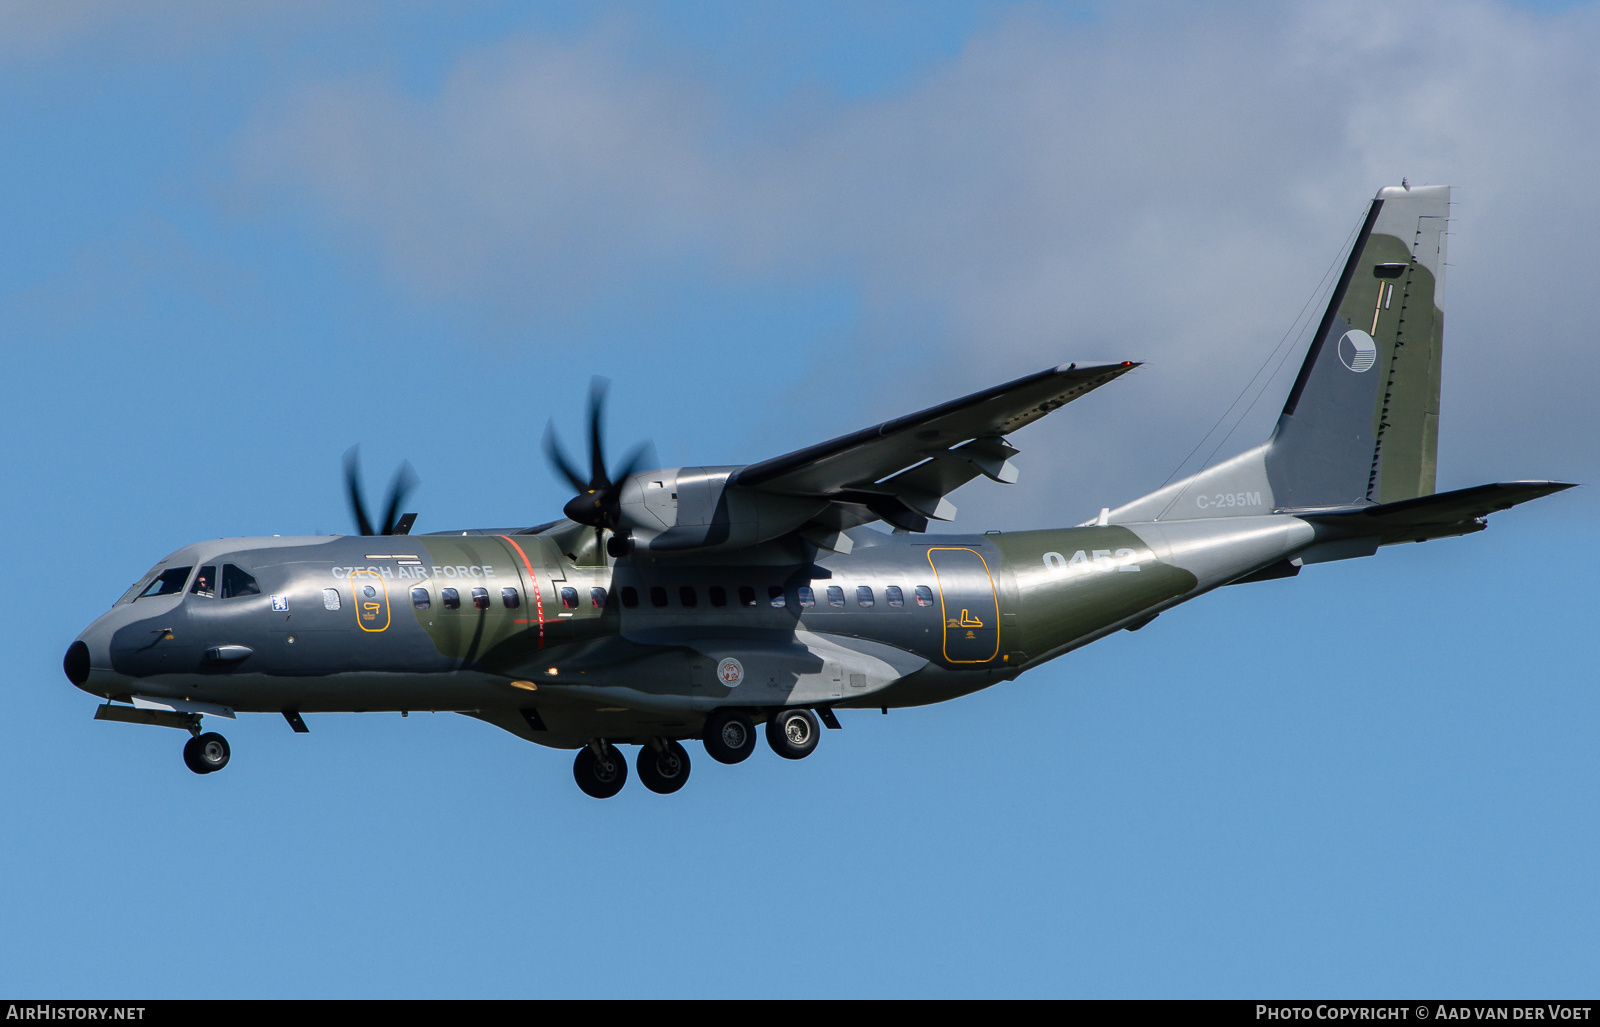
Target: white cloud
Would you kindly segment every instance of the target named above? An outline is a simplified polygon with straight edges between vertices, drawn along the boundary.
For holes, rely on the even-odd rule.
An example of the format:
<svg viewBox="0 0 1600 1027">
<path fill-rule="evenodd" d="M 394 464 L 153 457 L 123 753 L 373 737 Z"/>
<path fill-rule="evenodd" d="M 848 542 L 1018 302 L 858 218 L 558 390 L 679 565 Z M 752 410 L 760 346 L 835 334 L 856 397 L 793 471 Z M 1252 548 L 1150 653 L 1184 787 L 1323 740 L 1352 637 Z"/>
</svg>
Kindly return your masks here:
<svg viewBox="0 0 1600 1027">
<path fill-rule="evenodd" d="M 307 194 L 419 295 L 495 309 L 581 308 L 635 275 L 704 263 L 720 275 L 848 276 L 859 284 L 868 314 L 862 337 L 899 343 L 903 313 L 943 331 L 928 343 L 939 391 L 951 393 L 1063 359 L 1103 356 L 1155 362 L 1094 407 L 1095 453 L 1029 454 L 1028 468 L 1080 484 L 1074 514 L 1152 486 L 1223 408 L 1283 333 L 1377 187 L 1408 178 L 1458 186 L 1447 290 L 1447 373 L 1442 487 L 1493 477 L 1593 474 L 1595 417 L 1585 397 L 1600 368 L 1591 344 L 1597 203 L 1591 171 L 1600 161 L 1600 20 L 1591 8 L 1544 16 L 1489 3 L 1113 8 L 1095 25 L 1068 24 L 1034 8 L 1015 12 L 901 95 L 809 109 L 756 124 L 709 82 L 651 70 L 628 56 L 639 42 L 614 26 L 575 45 L 530 36 L 466 55 L 437 94 L 419 100 L 373 77 L 322 82 L 267 110 L 241 146 L 241 166 L 258 188 Z M 1263 430 L 1286 385 L 1281 379 L 1229 450 Z"/>
</svg>

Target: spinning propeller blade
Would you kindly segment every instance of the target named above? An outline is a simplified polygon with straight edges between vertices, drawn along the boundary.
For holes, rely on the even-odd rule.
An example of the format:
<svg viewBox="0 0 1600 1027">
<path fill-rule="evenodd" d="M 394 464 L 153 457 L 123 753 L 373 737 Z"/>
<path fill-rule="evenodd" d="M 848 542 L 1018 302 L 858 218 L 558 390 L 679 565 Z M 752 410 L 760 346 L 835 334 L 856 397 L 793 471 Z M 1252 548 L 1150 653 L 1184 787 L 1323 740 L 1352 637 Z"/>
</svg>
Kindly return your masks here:
<svg viewBox="0 0 1600 1027">
<path fill-rule="evenodd" d="M 359 532 L 362 536 L 408 534 L 416 514 L 401 514 L 401 507 L 409 493 L 413 491 L 419 481 L 409 462 L 402 462 L 390 486 L 388 502 L 381 529 L 376 531 L 367 514 L 363 499 L 359 463 L 359 446 L 354 446 L 343 456 L 347 495 Z"/>
<path fill-rule="evenodd" d="M 606 468 L 602 438 L 605 399 L 610 384 L 608 379 L 598 377 L 592 378 L 589 402 L 590 473 L 586 481 L 560 446 L 553 421 L 548 424 L 544 437 L 545 452 L 554 469 L 579 492 L 563 509 L 564 515 L 575 522 L 615 532 L 620 520 L 620 487 L 632 475 L 654 460 L 653 446 L 643 443 L 630 452 L 614 481 Z"/>
</svg>

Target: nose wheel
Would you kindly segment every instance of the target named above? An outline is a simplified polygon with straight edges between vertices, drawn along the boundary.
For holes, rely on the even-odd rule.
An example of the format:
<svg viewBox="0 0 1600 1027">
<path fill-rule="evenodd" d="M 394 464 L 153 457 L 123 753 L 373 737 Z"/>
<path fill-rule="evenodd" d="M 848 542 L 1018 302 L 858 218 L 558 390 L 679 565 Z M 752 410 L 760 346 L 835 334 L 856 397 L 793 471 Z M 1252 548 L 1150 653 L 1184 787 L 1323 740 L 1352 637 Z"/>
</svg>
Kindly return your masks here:
<svg viewBox="0 0 1600 1027">
<path fill-rule="evenodd" d="M 183 750 L 183 760 L 190 770 L 197 774 L 207 774 L 223 769 L 229 761 L 231 753 L 226 739 L 220 734 L 213 732 L 207 732 L 190 738 L 185 744 Z"/>
</svg>

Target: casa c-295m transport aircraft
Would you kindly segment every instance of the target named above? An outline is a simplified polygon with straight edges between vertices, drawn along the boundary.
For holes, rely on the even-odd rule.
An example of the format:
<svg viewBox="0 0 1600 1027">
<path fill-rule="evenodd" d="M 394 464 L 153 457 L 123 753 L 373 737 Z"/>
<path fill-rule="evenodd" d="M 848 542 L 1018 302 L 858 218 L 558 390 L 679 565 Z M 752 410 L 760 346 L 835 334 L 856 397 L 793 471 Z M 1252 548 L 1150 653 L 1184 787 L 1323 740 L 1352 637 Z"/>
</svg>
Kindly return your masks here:
<svg viewBox="0 0 1600 1027">
<path fill-rule="evenodd" d="M 1012 436 L 1035 421 L 1129 372 L 1136 364 L 1063 365 L 754 465 L 647 469 L 642 448 L 613 476 L 600 450 L 603 390 L 591 394 L 588 473 L 578 471 L 547 432 L 547 452 L 578 493 L 558 521 L 532 527 L 409 534 L 414 514 L 400 515 L 410 472 L 397 478 L 381 525 L 367 521 L 353 458 L 346 469 L 360 535 L 223 539 L 190 545 L 164 558 L 70 645 L 63 666 L 72 684 L 105 700 L 96 718 L 187 729 L 184 761 L 197 774 L 223 769 L 230 746 L 201 720 L 267 711 L 306 731 L 303 715 L 339 711 L 457 711 L 547 746 L 576 750 L 574 777 L 589 796 L 616 795 L 629 773 L 619 745 L 637 745 L 636 773 L 652 792 L 676 792 L 690 775 L 689 739 L 720 763 L 740 763 L 754 750 L 757 724 L 780 757 L 808 757 L 839 709 L 907 707 L 949 700 L 1006 680 L 1118 630 L 1138 630 L 1164 611 L 1221 586 L 1294 576 L 1307 565 L 1371 555 L 1381 546 L 1478 532 L 1489 513 L 1569 487 L 1559 482 L 1517 481 L 1435 493 L 1442 345 L 1441 285 L 1449 187 L 1385 187 L 1371 203 L 1268 441 L 1076 527 L 973 535 L 925 534 L 930 522 L 955 516 L 948 494 L 979 476 L 1014 483 Z"/>
</svg>

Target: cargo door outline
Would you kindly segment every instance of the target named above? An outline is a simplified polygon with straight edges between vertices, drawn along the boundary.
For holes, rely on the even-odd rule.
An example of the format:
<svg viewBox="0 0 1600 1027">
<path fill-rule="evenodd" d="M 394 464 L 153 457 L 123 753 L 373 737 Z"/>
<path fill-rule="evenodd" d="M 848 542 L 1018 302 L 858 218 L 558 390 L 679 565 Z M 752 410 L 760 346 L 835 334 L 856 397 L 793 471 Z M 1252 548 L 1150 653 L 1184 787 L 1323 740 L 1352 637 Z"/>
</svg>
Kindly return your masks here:
<svg viewBox="0 0 1600 1027">
<path fill-rule="evenodd" d="M 356 569 L 348 576 L 358 625 L 363 631 L 375 633 L 385 631 L 392 620 L 385 579 L 375 571 L 364 569 Z M 377 591 L 374 597 L 365 596 L 364 588 L 371 585 Z"/>
<path fill-rule="evenodd" d="M 943 630 L 942 653 L 946 662 L 954 664 L 974 664 L 991 662 L 998 656 L 1000 648 L 998 598 L 991 571 L 981 553 L 968 547 L 929 547 L 928 558 L 940 595 Z M 979 584 L 980 570 L 982 586 L 987 586 L 987 596 Z"/>
</svg>

